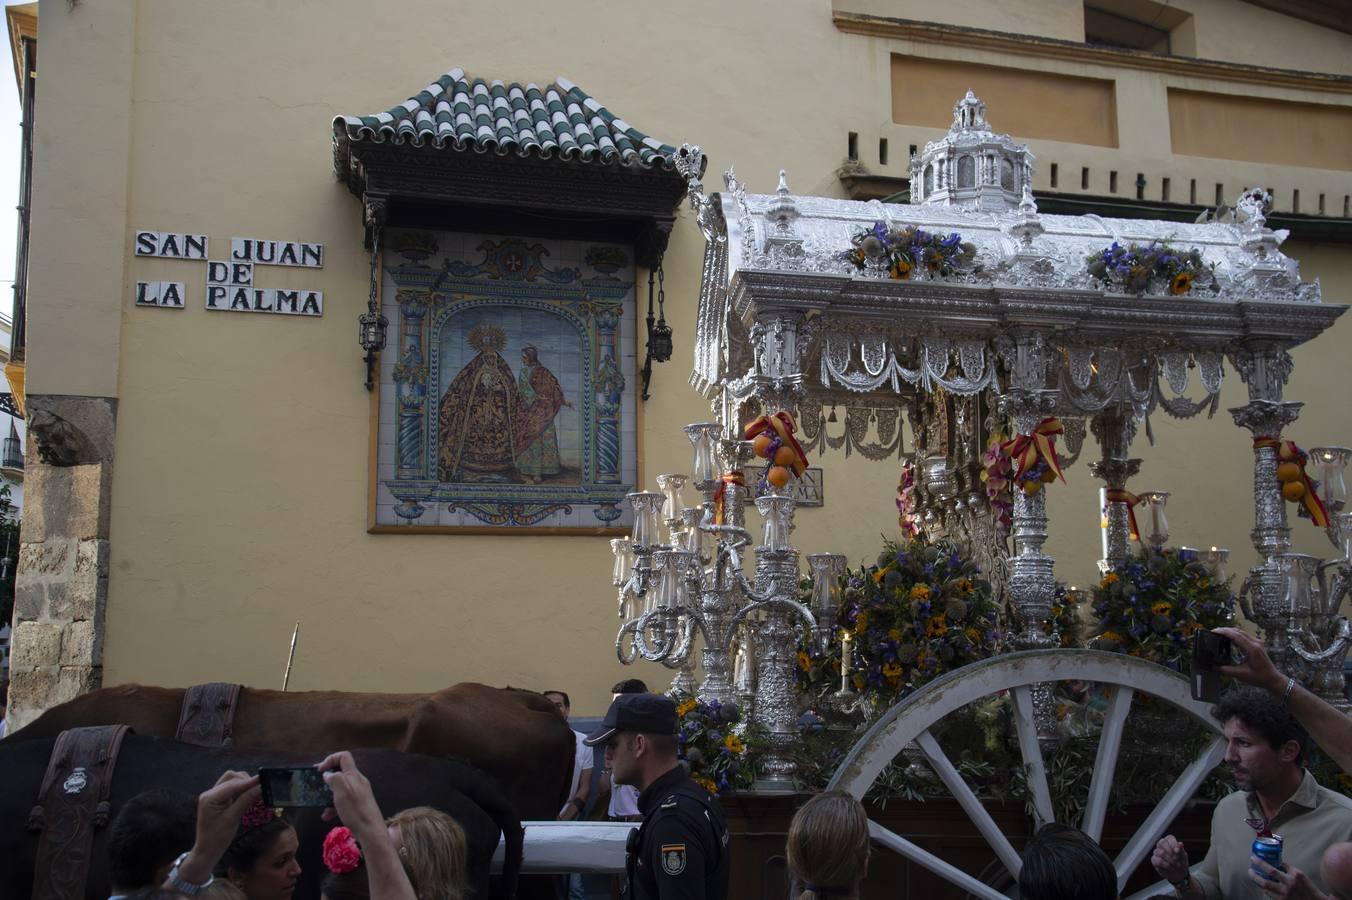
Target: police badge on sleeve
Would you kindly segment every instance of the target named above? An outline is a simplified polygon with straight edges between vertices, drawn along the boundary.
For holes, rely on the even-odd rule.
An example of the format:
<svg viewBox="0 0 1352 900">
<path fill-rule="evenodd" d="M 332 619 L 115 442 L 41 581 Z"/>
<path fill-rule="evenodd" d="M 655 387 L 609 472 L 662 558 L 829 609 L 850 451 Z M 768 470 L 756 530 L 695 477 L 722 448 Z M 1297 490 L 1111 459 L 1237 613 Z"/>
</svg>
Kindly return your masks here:
<svg viewBox="0 0 1352 900">
<path fill-rule="evenodd" d="M 686 869 L 686 844 L 665 844 L 660 847 L 662 868 L 665 873 L 672 876 L 680 875 Z"/>
</svg>

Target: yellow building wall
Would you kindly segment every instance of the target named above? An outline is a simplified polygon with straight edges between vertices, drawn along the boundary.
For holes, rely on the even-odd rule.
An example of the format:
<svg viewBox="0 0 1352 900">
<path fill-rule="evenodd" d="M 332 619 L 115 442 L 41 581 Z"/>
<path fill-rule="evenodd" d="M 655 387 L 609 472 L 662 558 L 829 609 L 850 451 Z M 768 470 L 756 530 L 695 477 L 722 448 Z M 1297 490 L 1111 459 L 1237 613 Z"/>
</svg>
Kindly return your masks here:
<svg viewBox="0 0 1352 900">
<path fill-rule="evenodd" d="M 837 195 L 847 131 L 893 138 L 891 171 L 904 171 L 905 147 L 943 131 L 892 122 L 891 58 L 899 53 L 994 65 L 1025 65 L 1019 58 L 840 32 L 822 0 L 786 0 L 769 16 L 760 4 L 513 3 L 412 1 L 399 4 L 135 1 L 134 61 L 84 37 L 99 5 L 43 1 L 44 92 L 50 63 L 65 60 L 71 85 L 128 72 L 130 102 L 88 114 L 130 137 L 123 192 L 112 172 L 101 175 L 97 207 L 54 171 L 100 165 L 97 147 L 40 146 L 49 175 L 37 200 L 45 216 L 87 205 L 102 218 L 63 253 L 93 253 L 103 264 L 70 266 L 48 249 L 46 282 L 34 281 L 29 351 L 31 392 L 110 393 L 98 355 L 120 330 L 115 387 L 119 397 L 104 682 L 188 683 L 222 679 L 279 687 L 294 622 L 301 622 L 292 689 L 426 690 L 463 680 L 569 690 L 579 713 L 600 713 L 613 681 L 635 675 L 664 688 L 671 674 L 658 666 L 621 667 L 610 649 L 617 623 L 607 542 L 597 538 L 367 534 L 366 525 L 370 408 L 355 330 L 369 278 L 357 200 L 332 176 L 329 122 L 336 114 L 368 114 L 394 106 L 454 65 L 482 77 L 545 83 L 563 74 L 638 128 L 669 142 L 696 141 L 710 155 L 710 188 L 731 163 L 752 192 L 770 192 L 782 167 L 796 193 Z M 1155 420 L 1158 448 L 1138 444 L 1147 466 L 1134 486 L 1170 490 L 1177 542 L 1232 547 L 1237 569 L 1251 564 L 1249 439 L 1223 416 L 1211 422 Z M 208 233 L 215 258 L 235 235 L 325 243 L 323 270 L 268 269 L 273 286 L 324 290 L 323 319 L 208 314 L 202 307 L 202 264 L 132 257 L 132 228 Z M 690 467 L 682 424 L 710 417 L 687 383 L 703 240 L 683 208 L 666 261 L 667 315 L 676 332 L 676 359 L 656 367 L 640 435 L 646 477 Z M 881 536 L 895 533 L 893 497 L 899 465 L 826 457 L 826 507 L 800 511 L 795 540 L 804 553 L 837 549 L 857 561 L 875 556 Z M 1119 166 L 1125 182 L 1169 154 L 1165 87 L 1188 79 L 1044 61 L 1028 67 L 1115 81 L 1122 147 L 1117 151 L 1033 140 L 1043 186 L 1047 159 Z M 1292 434 L 1303 443 L 1337 442 L 1352 431 L 1344 390 L 1346 320 L 1298 355 L 1289 397 L 1308 403 Z M 1087 582 L 1098 556 L 1097 487 L 1081 462 L 1051 494 L 1053 553 L 1067 581 Z M 1167 165 L 1228 182 L 1227 203 L 1246 182 L 1307 184 L 1283 170 L 1229 162 L 1172 160 Z M 1352 296 L 1352 269 L 1339 246 L 1296 248 L 1332 303 Z M 187 310 L 132 309 L 135 280 L 186 281 Z M 71 137 L 82 132 L 43 99 L 37 116 Z M 121 300 L 117 320 L 83 313 L 116 294 Z M 1319 171 L 1310 180 L 1350 189 L 1347 174 Z M 1227 372 L 1226 406 L 1244 399 L 1237 377 Z M 1301 522 L 1301 549 L 1318 549 L 1323 538 Z M 50 318 L 78 298 L 80 315 Z M 1311 99 L 1288 88 L 1257 93 Z"/>
</svg>

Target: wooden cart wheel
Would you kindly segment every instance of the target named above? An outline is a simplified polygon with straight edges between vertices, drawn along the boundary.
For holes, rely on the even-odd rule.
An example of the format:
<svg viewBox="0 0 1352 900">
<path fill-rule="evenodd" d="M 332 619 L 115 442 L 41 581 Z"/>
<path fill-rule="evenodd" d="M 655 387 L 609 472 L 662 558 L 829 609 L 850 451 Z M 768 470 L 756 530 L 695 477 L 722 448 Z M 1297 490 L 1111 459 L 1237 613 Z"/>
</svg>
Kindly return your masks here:
<svg viewBox="0 0 1352 900">
<path fill-rule="evenodd" d="M 1032 687 L 1040 683 L 1075 680 L 1100 683 L 1108 688 L 1108 701 L 1085 811 L 1078 827 L 1096 841 L 1100 841 L 1127 716 L 1135 693 L 1149 694 L 1179 708 L 1214 735 L 1197 757 L 1186 767 L 1114 861 L 1119 891 L 1207 776 L 1223 757 L 1226 741 L 1209 713 L 1209 705 L 1192 700 L 1187 679 L 1161 666 L 1124 655 L 1091 650 L 1052 649 L 1012 653 L 965 666 L 922 687 L 886 712 L 850 750 L 828 785 L 862 799 L 886 767 L 909 745 L 915 744 L 1017 883 L 1022 860 L 930 732 L 946 715 L 1006 690 L 1012 695 L 1015 728 L 1039 824 L 1054 821 L 1053 803 L 1033 715 Z M 880 824 L 870 821 L 872 839 L 977 897 L 1001 900 L 1006 896 Z M 1127 900 L 1152 895 L 1148 889 Z"/>
</svg>

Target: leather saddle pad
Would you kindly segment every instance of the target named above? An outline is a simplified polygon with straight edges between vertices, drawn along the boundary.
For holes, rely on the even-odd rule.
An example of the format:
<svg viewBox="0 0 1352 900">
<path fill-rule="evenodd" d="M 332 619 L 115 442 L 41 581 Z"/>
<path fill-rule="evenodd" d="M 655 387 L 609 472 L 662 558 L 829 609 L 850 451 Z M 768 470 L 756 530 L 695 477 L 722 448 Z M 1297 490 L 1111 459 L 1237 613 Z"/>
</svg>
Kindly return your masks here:
<svg viewBox="0 0 1352 900">
<path fill-rule="evenodd" d="M 239 699 L 240 685 L 228 683 L 210 683 L 192 686 L 185 691 L 175 736 L 178 741 L 205 747 L 221 747 L 230 746 L 232 742 L 233 719 Z"/>
</svg>

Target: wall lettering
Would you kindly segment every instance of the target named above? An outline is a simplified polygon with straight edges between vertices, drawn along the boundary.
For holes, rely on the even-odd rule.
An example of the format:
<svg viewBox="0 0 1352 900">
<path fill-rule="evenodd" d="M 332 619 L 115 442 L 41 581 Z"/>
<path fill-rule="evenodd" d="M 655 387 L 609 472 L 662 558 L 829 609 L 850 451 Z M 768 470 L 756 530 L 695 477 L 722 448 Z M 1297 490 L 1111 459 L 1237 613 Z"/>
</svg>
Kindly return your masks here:
<svg viewBox="0 0 1352 900">
<path fill-rule="evenodd" d="M 232 238 L 231 260 L 241 262 L 247 262 L 271 265 L 322 268 L 323 262 L 323 245 L 318 243 L 302 242 L 284 242 L 243 238 Z"/>
<path fill-rule="evenodd" d="M 210 310 L 280 314 L 317 317 L 323 315 L 323 293 L 318 291 L 273 289 L 263 289 L 222 284 L 208 284 L 207 289 L 206 309 Z"/>
<path fill-rule="evenodd" d="M 162 308 L 173 308 L 180 309 L 184 308 L 185 288 L 184 284 L 180 282 L 157 281 L 147 282 L 137 281 L 135 287 L 135 305 L 140 306 L 150 306 Z"/>
<path fill-rule="evenodd" d="M 138 230 L 135 234 L 135 255 L 178 259 L 207 260 L 208 239 L 206 235 Z"/>
</svg>

